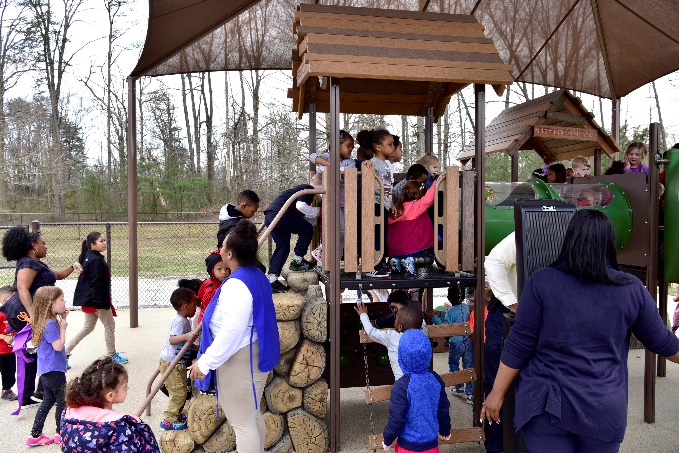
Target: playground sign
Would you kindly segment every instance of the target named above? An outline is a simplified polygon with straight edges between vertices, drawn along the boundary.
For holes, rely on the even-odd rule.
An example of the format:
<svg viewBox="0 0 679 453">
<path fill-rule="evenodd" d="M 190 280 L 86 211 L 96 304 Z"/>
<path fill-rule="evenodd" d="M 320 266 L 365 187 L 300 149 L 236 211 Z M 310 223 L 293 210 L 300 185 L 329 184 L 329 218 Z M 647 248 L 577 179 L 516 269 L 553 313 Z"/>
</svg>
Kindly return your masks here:
<svg viewBox="0 0 679 453">
<path fill-rule="evenodd" d="M 534 125 L 534 137 L 562 139 L 565 139 L 581 141 L 597 141 L 597 130 L 593 129 L 589 129 L 572 127 L 564 127 L 544 125 Z"/>
</svg>

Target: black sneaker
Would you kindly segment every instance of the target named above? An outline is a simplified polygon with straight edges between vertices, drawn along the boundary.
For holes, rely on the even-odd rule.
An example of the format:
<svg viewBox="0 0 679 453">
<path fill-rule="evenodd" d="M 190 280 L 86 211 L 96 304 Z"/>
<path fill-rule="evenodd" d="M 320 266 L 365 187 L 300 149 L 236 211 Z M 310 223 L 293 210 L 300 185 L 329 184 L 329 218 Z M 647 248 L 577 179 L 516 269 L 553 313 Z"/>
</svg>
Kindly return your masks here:
<svg viewBox="0 0 679 453">
<path fill-rule="evenodd" d="M 30 399 L 38 403 L 41 403 L 44 397 L 44 392 L 40 392 L 36 391 L 30 397 Z"/>
<path fill-rule="evenodd" d="M 304 259 L 300 260 L 302 261 L 292 261 L 289 266 L 289 269 L 295 272 L 304 272 L 314 268 L 315 264 Z"/>
<path fill-rule="evenodd" d="M 271 288 L 273 293 L 281 293 L 289 291 L 289 287 L 278 280 L 275 280 L 275 281 L 271 283 Z"/>
<path fill-rule="evenodd" d="M 41 403 L 36 401 L 30 400 L 26 401 L 24 401 L 21 406 L 21 409 L 24 409 L 32 407 L 38 407 Z"/>
<path fill-rule="evenodd" d="M 389 269 L 382 266 L 378 266 L 374 271 L 367 273 L 363 274 L 367 277 L 370 278 L 389 278 L 391 274 Z"/>
<path fill-rule="evenodd" d="M 1 398 L 2 400 L 15 401 L 17 400 L 17 395 L 10 389 L 6 390 L 2 390 Z"/>
</svg>

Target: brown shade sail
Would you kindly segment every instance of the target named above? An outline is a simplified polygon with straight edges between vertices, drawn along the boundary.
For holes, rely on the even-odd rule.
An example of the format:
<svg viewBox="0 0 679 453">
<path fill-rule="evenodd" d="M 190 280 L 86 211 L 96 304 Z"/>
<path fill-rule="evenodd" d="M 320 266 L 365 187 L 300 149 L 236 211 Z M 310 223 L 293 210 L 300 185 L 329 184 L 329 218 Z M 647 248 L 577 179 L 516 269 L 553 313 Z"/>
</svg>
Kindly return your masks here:
<svg viewBox="0 0 679 453">
<path fill-rule="evenodd" d="M 676 25 L 679 21 L 679 11 L 676 0 L 501 0 L 340 0 L 319 2 L 325 4 L 461 14 L 474 14 L 485 29 L 485 35 L 493 40 L 504 63 L 512 64 L 514 80 L 570 89 L 610 98 L 618 98 L 649 82 L 679 69 L 679 43 Z M 297 2 L 288 0 L 149 0 L 149 26 L 145 45 L 132 77 L 206 71 L 252 69 L 289 69 L 291 65 L 290 52 L 295 45 L 290 25 L 293 21 Z"/>
</svg>

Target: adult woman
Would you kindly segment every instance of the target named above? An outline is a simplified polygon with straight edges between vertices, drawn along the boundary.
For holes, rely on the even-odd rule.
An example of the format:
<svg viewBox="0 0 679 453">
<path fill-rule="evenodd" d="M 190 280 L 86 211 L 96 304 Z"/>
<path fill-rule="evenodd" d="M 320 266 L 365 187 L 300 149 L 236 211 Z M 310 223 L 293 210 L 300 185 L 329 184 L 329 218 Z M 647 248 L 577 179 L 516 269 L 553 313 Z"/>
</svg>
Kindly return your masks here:
<svg viewBox="0 0 679 453">
<path fill-rule="evenodd" d="M 199 358 L 191 372 L 191 379 L 202 379 L 208 375 L 202 384 L 206 387 L 213 381 L 216 386 L 219 401 L 236 434 L 237 451 L 244 453 L 264 453 L 265 424 L 258 407 L 262 396 L 268 372 L 276 366 L 280 357 L 280 347 L 271 287 L 265 274 L 256 267 L 257 233 L 254 224 L 246 220 L 241 220 L 226 237 L 221 253 L 224 262 L 231 272 L 216 294 L 217 302 L 209 305 L 204 315 Z"/>
<path fill-rule="evenodd" d="M 617 270 L 615 234 L 611 223 L 601 212 L 590 210 L 581 210 L 575 214 L 567 230 L 559 257 L 551 266 L 537 271 L 531 276 L 522 294 L 515 322 L 503 349 L 500 367 L 492 392 L 488 396 L 480 416 L 499 423 L 499 412 L 506 390 L 516 376 L 520 376 L 517 387 L 515 426 L 523 431 L 530 452 L 617 452 L 626 430 L 627 396 L 627 358 L 631 331 L 651 350 L 679 363 L 679 341 L 662 322 L 655 303 L 639 280 Z"/>
<path fill-rule="evenodd" d="M 15 273 L 15 285 L 17 292 L 4 304 L 3 309 L 12 328 L 18 332 L 25 327 L 27 322 L 25 316 L 32 317 L 32 299 L 36 291 L 43 286 L 52 286 L 58 280 L 66 278 L 73 273 L 75 269 L 83 270 L 79 262 L 75 262 L 67 267 L 56 271 L 51 270 L 47 265 L 40 260 L 46 256 L 47 249 L 44 237 L 38 232 L 29 233 L 24 226 L 16 226 L 9 229 L 5 234 L 2 241 L 2 254 L 9 261 L 17 261 Z M 37 372 L 37 360 L 25 363 L 25 370 L 23 390 L 19 394 L 23 394 L 22 407 L 34 404 L 42 399 L 40 389 L 35 393 L 35 379 Z"/>
<path fill-rule="evenodd" d="M 110 269 L 102 254 L 107 249 L 106 238 L 99 232 L 90 232 L 82 244 L 81 253 L 78 261 L 83 266 L 83 270 L 79 276 L 73 299 L 73 306 L 83 306 L 82 310 L 85 315 L 85 323 L 83 327 L 66 345 L 66 349 L 69 356 L 81 340 L 94 330 L 98 319 L 104 325 L 107 354 L 120 364 L 126 364 L 129 360 L 116 352 L 115 343 L 115 311 L 112 306 L 110 284 L 111 280 Z"/>
</svg>

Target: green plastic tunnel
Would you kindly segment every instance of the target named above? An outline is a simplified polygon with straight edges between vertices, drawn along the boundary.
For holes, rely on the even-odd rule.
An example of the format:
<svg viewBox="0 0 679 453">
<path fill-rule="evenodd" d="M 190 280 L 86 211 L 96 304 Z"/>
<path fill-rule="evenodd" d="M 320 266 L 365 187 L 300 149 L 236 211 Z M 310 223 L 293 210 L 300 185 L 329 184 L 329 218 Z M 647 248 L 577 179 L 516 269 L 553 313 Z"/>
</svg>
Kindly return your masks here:
<svg viewBox="0 0 679 453">
<path fill-rule="evenodd" d="M 679 147 L 676 146 L 668 151 L 668 158 L 670 161 L 666 167 L 665 190 L 664 213 L 664 223 L 665 227 L 664 236 L 664 269 L 665 281 L 670 282 L 679 283 Z"/>
</svg>

